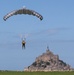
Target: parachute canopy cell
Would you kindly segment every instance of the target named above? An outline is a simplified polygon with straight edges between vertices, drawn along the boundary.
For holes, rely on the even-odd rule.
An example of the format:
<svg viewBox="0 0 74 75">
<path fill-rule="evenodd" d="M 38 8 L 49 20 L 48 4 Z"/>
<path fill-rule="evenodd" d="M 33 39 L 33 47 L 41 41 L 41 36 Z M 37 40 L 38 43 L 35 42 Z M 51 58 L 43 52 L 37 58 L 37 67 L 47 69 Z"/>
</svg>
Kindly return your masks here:
<svg viewBox="0 0 74 75">
<path fill-rule="evenodd" d="M 15 10 L 9 13 L 3 17 L 4 21 L 5 21 L 10 17 L 14 15 L 21 14 L 26 14 L 35 16 L 41 20 L 43 19 L 42 15 L 41 15 L 37 12 L 36 11 L 25 8 L 21 8 L 23 9 Z"/>
</svg>

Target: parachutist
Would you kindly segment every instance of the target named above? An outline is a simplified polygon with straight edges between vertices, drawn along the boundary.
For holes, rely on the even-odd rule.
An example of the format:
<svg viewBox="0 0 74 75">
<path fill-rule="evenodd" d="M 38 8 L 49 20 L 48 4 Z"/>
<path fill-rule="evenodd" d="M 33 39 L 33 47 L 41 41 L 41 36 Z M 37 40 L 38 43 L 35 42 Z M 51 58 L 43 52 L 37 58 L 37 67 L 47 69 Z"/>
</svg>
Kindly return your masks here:
<svg viewBox="0 0 74 75">
<path fill-rule="evenodd" d="M 25 45 L 26 43 L 24 39 L 22 42 L 22 50 L 24 48 L 25 50 Z"/>
</svg>

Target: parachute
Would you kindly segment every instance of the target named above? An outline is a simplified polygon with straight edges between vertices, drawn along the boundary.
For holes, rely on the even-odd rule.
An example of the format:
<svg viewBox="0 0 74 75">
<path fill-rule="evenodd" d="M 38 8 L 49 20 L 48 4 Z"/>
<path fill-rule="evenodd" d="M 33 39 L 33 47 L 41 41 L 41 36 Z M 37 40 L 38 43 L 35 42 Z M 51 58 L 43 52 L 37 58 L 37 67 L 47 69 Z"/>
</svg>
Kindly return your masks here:
<svg viewBox="0 0 74 75">
<path fill-rule="evenodd" d="M 15 10 L 9 13 L 3 17 L 4 21 L 5 21 L 10 17 L 14 15 L 21 14 L 26 14 L 35 16 L 41 20 L 43 19 L 42 15 L 41 15 L 37 12 L 36 11 L 25 8 L 21 8 L 23 9 Z"/>
</svg>

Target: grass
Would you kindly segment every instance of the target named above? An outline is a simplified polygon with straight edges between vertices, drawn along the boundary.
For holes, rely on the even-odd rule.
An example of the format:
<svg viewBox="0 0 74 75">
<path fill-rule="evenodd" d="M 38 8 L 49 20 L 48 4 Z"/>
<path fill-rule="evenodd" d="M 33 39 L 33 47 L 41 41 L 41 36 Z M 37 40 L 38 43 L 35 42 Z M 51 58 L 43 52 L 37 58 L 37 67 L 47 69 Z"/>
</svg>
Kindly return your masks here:
<svg viewBox="0 0 74 75">
<path fill-rule="evenodd" d="M 21 71 L 23 72 L 19 71 L 0 71 L 0 75 L 74 75 L 74 71 L 70 72 L 27 72 Z"/>
</svg>

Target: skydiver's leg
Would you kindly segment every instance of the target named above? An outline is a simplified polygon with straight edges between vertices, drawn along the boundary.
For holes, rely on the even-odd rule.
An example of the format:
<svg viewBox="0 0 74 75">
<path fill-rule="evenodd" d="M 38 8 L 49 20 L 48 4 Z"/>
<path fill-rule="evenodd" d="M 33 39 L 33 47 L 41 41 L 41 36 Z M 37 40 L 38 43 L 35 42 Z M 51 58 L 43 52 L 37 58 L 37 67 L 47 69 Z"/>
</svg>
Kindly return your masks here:
<svg viewBox="0 0 74 75">
<path fill-rule="evenodd" d="M 24 45 L 24 50 L 25 48 L 25 43 Z"/>
<path fill-rule="evenodd" d="M 25 49 L 25 44 L 22 44 L 22 49 Z"/>
</svg>

